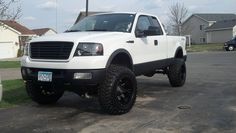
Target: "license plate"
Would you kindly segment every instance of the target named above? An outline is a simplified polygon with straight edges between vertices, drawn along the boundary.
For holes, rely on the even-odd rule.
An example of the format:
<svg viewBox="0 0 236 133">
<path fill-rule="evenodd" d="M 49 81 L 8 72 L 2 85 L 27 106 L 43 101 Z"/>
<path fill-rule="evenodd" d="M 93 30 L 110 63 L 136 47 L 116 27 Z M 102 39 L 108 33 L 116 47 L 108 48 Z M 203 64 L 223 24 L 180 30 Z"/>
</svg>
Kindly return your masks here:
<svg viewBox="0 0 236 133">
<path fill-rule="evenodd" d="M 53 81 L 52 80 L 52 72 L 48 72 L 40 71 L 38 73 L 38 81 L 49 82 Z"/>
</svg>

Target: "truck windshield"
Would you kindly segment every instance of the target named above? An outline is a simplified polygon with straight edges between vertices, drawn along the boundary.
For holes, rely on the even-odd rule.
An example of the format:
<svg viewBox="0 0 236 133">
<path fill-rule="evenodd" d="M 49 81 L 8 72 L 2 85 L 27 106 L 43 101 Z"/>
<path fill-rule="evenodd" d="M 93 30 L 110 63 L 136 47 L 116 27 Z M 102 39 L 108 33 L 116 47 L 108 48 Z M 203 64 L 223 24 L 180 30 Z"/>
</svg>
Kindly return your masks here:
<svg viewBox="0 0 236 133">
<path fill-rule="evenodd" d="M 67 32 L 72 32 L 89 31 L 103 31 L 122 32 L 131 32 L 132 27 L 135 16 L 134 14 L 100 14 L 102 15 L 89 16 L 80 21 L 70 28 Z"/>
</svg>

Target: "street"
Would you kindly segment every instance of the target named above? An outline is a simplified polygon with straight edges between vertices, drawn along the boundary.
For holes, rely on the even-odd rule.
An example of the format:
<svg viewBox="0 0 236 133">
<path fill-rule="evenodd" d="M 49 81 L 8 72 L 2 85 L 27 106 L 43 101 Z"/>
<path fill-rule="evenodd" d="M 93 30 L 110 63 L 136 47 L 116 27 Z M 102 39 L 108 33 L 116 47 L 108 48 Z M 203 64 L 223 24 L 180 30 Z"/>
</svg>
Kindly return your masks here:
<svg viewBox="0 0 236 133">
<path fill-rule="evenodd" d="M 0 110 L 0 132 L 5 133 L 27 133 L 31 132 L 38 133 L 75 133 L 79 132 L 88 133 L 92 132 L 97 133 L 123 132 L 138 133 L 198 133 L 202 132 L 213 133 L 236 133 L 236 52 L 206 52 L 204 53 L 189 53 L 187 61 L 187 80 L 184 87 L 176 88 L 172 88 L 169 83 L 168 79 L 166 75 L 156 75 L 152 78 L 142 77 L 138 77 L 138 96 L 136 103 L 131 112 L 120 116 L 114 116 L 108 115 L 101 111 L 97 99 L 83 99 L 75 94 L 67 92 L 59 101 L 56 105 L 44 106 L 37 105 L 36 103 L 31 103 L 13 108 Z"/>
</svg>

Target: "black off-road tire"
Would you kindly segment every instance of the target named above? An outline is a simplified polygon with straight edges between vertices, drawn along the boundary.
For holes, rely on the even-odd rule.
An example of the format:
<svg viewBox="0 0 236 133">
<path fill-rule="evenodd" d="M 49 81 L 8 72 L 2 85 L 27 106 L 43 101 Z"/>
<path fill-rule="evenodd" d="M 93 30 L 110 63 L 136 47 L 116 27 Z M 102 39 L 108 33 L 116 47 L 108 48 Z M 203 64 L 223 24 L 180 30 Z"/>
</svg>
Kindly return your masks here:
<svg viewBox="0 0 236 133">
<path fill-rule="evenodd" d="M 124 114 L 130 111 L 134 104 L 136 99 L 137 89 L 137 85 L 136 78 L 134 74 L 131 70 L 126 67 L 117 65 L 111 65 L 108 69 L 106 75 L 105 80 L 101 86 L 99 87 L 98 94 L 99 102 L 101 106 L 102 109 L 109 114 L 115 115 L 119 115 Z"/>
<path fill-rule="evenodd" d="M 172 87 L 180 87 L 184 85 L 185 84 L 186 76 L 186 65 L 184 60 L 182 59 L 175 59 L 174 63 L 171 65 L 169 67 L 168 75 L 169 81 Z"/>
<path fill-rule="evenodd" d="M 57 102 L 60 99 L 64 92 L 64 90 L 62 86 L 56 85 L 50 84 L 52 85 L 43 85 L 31 82 L 26 82 L 26 90 L 30 98 L 34 101 L 39 104 L 45 105 L 46 104 L 53 104 Z"/>
</svg>

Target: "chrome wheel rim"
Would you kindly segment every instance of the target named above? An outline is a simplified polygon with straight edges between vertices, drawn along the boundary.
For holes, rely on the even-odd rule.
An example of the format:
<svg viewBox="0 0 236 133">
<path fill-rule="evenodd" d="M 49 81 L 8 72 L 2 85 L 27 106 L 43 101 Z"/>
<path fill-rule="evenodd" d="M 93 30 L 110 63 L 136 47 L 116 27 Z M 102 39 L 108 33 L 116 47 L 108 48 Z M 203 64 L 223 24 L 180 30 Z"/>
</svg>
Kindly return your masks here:
<svg viewBox="0 0 236 133">
<path fill-rule="evenodd" d="M 233 46 L 230 46 L 229 49 L 231 51 L 234 49 Z"/>
</svg>

